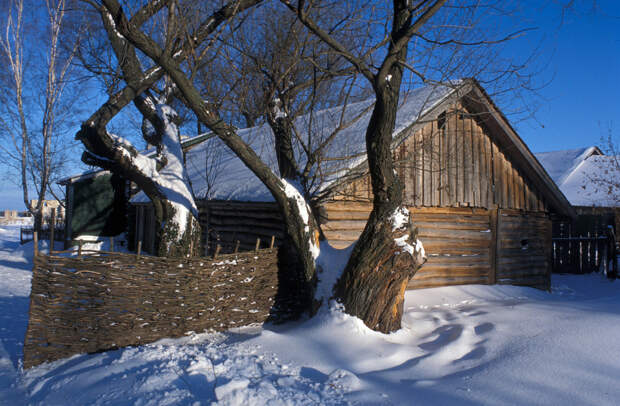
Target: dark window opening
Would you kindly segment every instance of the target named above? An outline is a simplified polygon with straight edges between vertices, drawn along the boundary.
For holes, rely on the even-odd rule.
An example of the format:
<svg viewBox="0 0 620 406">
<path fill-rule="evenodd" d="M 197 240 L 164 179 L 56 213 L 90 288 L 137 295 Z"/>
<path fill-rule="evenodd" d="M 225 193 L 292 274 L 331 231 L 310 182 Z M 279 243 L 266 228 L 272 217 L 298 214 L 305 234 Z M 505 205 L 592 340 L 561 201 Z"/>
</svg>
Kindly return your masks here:
<svg viewBox="0 0 620 406">
<path fill-rule="evenodd" d="M 445 126 L 446 122 L 446 115 L 445 111 L 441 113 L 440 113 L 437 119 L 437 125 L 439 130 L 443 130 Z"/>
</svg>

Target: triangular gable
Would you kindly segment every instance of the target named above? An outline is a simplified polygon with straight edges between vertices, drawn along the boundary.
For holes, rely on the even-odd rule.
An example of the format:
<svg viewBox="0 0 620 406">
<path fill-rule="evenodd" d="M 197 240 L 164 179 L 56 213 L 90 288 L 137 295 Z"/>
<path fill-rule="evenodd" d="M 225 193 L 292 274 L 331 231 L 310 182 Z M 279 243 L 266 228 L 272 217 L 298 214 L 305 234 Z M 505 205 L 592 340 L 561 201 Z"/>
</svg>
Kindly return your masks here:
<svg viewBox="0 0 620 406">
<path fill-rule="evenodd" d="M 484 123 L 500 144 L 507 155 L 517 166 L 536 186 L 543 194 L 545 199 L 558 214 L 576 219 L 576 213 L 569 202 L 538 160 L 519 136 L 483 88 L 472 78 L 467 85 L 471 88 L 462 99 L 464 104 L 468 109 L 485 116 Z"/>
<path fill-rule="evenodd" d="M 467 79 L 438 103 L 422 115 L 408 128 L 395 135 L 393 144 L 395 161 L 403 163 L 397 169 L 405 184 L 405 203 L 413 206 L 442 207 L 491 207 L 496 204 L 501 207 L 540 211 L 547 208 L 561 215 L 574 217 L 575 213 L 566 198 L 479 84 L 474 79 Z M 338 198 L 348 200 L 371 199 L 370 182 L 364 178 L 366 169 L 364 161 L 355 173 L 359 179 L 341 187 Z M 477 122 L 478 132 L 472 128 L 461 132 L 461 126 L 470 126 L 472 121 Z M 448 113 L 446 129 L 441 128 L 440 115 Z M 485 145 L 481 145 L 485 136 L 493 139 Z M 457 163 L 447 150 L 459 155 Z M 455 134 L 455 128 L 459 128 L 459 134 Z M 496 156 L 492 160 L 488 156 Z"/>
</svg>

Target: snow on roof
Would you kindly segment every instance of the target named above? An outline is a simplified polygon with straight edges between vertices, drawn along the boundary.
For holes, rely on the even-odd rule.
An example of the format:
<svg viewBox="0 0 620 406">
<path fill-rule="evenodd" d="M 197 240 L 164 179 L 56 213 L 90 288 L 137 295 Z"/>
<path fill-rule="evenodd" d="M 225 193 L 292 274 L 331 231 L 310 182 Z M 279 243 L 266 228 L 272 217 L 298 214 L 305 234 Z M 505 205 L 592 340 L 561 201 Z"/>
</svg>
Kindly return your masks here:
<svg viewBox="0 0 620 406">
<path fill-rule="evenodd" d="M 579 164 L 593 154 L 600 154 L 600 150 L 596 147 L 592 146 L 591 147 L 568 150 L 554 151 L 538 153 L 534 154 L 550 176 L 558 186 L 562 183 Z"/>
<path fill-rule="evenodd" d="M 365 161 L 365 133 L 372 111 L 374 99 L 320 111 L 312 115 L 303 115 L 294 121 L 295 128 L 300 137 L 313 136 L 313 145 L 327 138 L 340 127 L 337 135 L 329 145 L 320 167 L 315 169 L 319 171 L 321 182 L 311 190 L 318 191 L 335 181 L 345 173 Z M 273 201 L 271 194 L 258 178 L 217 138 L 211 138 L 191 149 L 186 155 L 186 165 L 196 197 L 223 200 L 258 201 Z M 394 135 L 398 134 L 413 124 L 422 116 L 455 91 L 455 87 L 437 86 L 429 85 L 403 95 L 397 114 Z M 275 154 L 274 138 L 271 129 L 267 124 L 251 128 L 239 130 L 239 134 L 277 174 L 277 162 Z M 305 157 L 298 142 L 295 153 L 301 167 L 306 163 Z"/>
<path fill-rule="evenodd" d="M 573 205 L 578 206 L 620 207 L 620 187 L 618 186 L 620 181 L 620 156 L 592 155 L 578 165 L 563 182 L 560 188 L 565 194 L 567 198 Z"/>
<path fill-rule="evenodd" d="M 547 152 L 535 154 L 538 159 L 572 205 L 577 206 L 587 206 L 614 207 L 619 205 L 620 199 L 620 190 L 609 183 L 615 179 L 620 179 L 620 157 L 602 155 L 601 151 L 596 147 L 588 147 L 579 149 Z"/>
</svg>

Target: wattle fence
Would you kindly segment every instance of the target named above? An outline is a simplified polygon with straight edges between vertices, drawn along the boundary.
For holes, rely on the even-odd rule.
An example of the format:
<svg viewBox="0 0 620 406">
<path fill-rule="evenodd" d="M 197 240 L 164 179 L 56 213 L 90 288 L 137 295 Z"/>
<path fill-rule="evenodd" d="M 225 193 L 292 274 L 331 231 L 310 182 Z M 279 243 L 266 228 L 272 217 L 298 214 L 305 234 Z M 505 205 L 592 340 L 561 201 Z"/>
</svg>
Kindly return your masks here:
<svg viewBox="0 0 620 406">
<path fill-rule="evenodd" d="M 174 259 L 107 252 L 99 252 L 89 255 L 69 256 L 36 254 L 34 260 L 29 322 L 24 345 L 24 368 L 77 354 L 97 352 L 126 346 L 146 344 L 167 337 L 182 337 L 190 332 L 217 331 L 263 322 L 278 311 L 277 299 L 279 286 L 278 269 L 278 250 L 274 248 L 207 258 L 190 258 Z"/>
</svg>

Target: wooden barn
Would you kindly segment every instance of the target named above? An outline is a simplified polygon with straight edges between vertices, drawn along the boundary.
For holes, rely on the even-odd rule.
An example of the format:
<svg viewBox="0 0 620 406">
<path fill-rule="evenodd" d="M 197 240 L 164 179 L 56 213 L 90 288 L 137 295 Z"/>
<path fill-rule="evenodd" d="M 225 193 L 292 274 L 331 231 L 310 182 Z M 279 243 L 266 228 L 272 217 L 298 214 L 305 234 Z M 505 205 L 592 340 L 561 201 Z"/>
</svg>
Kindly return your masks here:
<svg viewBox="0 0 620 406">
<path fill-rule="evenodd" d="M 405 199 L 429 258 L 409 284 L 411 289 L 461 284 L 514 284 L 548 288 L 551 269 L 551 215 L 575 218 L 574 210 L 550 177 L 479 84 L 473 80 L 465 80 L 452 87 L 424 88 L 406 96 L 398 112 L 393 147 L 398 173 L 405 185 Z M 187 165 L 199 203 L 207 248 L 219 244 L 231 247 L 239 240 L 241 249 L 254 249 L 257 237 L 267 244 L 274 235 L 279 242 L 283 236 L 281 219 L 270 195 L 264 187 L 242 163 L 224 150 L 217 151 L 217 140 L 211 139 L 188 152 Z M 322 205 L 326 214 L 322 228 L 330 244 L 337 248 L 346 248 L 358 238 L 371 209 L 371 193 L 363 155 L 364 131 L 370 115 L 371 101 L 351 106 L 356 123 L 346 127 L 333 149 L 332 156 L 341 156 L 340 169 L 323 170 L 329 174 L 316 189 L 324 194 Z M 265 126 L 240 132 L 264 158 L 275 167 L 271 134 Z M 335 128 L 339 123 L 327 124 L 342 115 L 326 112 L 322 117 L 322 127 Z M 136 217 L 136 227 L 141 227 L 149 219 Z M 326 162 L 338 161 L 333 157 Z"/>
</svg>

